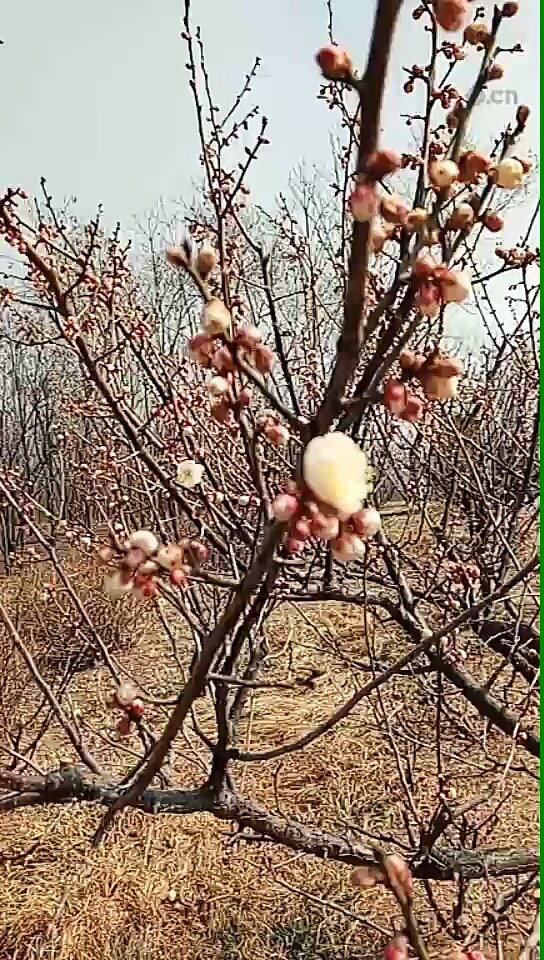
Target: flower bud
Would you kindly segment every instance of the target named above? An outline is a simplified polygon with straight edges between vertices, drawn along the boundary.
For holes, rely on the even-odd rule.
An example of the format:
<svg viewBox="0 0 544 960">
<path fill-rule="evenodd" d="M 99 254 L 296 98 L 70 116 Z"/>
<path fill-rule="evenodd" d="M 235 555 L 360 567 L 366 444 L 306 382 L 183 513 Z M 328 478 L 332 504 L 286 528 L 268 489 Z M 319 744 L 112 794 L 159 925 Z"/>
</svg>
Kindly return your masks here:
<svg viewBox="0 0 544 960">
<path fill-rule="evenodd" d="M 255 366 L 259 373 L 265 375 L 271 372 L 274 366 L 275 358 L 273 350 L 265 344 L 259 344 L 255 350 L 254 355 L 254 360 Z"/>
<path fill-rule="evenodd" d="M 523 166 L 520 161 L 514 158 L 509 158 L 501 161 L 498 166 L 495 173 L 495 180 L 498 186 L 507 189 L 514 189 L 520 186 L 522 182 L 524 174 Z"/>
<path fill-rule="evenodd" d="M 173 246 L 166 249 L 166 256 L 167 262 L 172 266 L 178 269 L 188 266 L 188 260 L 187 255 L 183 247 L 177 247 Z"/>
<path fill-rule="evenodd" d="M 355 220 L 359 222 L 370 222 L 376 215 L 379 208 L 379 200 L 374 185 L 367 183 L 361 183 L 355 186 L 350 198 L 350 206 L 351 212 Z"/>
<path fill-rule="evenodd" d="M 406 403 L 403 412 L 400 414 L 402 419 L 408 422 L 415 422 L 421 418 L 424 408 L 423 401 L 418 397 L 409 393 L 406 399 Z"/>
<path fill-rule="evenodd" d="M 293 518 L 299 509 L 299 502 L 295 496 L 284 493 L 286 494 L 281 494 L 273 501 L 272 508 L 274 518 L 281 523 L 287 522 Z"/>
<path fill-rule="evenodd" d="M 395 226 L 380 219 L 374 219 L 371 225 L 370 240 L 371 249 L 376 253 L 382 250 L 386 242 L 391 236 L 395 229 Z"/>
<path fill-rule="evenodd" d="M 437 316 L 440 310 L 440 294 L 435 282 L 423 282 L 416 292 L 414 299 L 414 304 L 423 316 L 433 317 Z"/>
<path fill-rule="evenodd" d="M 262 337 L 258 329 L 254 326 L 247 326 L 238 330 L 235 339 L 237 346 L 247 350 L 252 351 L 262 342 Z"/>
<path fill-rule="evenodd" d="M 386 197 L 382 198 L 380 206 L 381 215 L 386 222 L 397 225 L 403 223 L 406 218 L 409 214 L 409 209 L 405 201 L 396 194 L 393 194 Z"/>
<path fill-rule="evenodd" d="M 329 80 L 344 80 L 350 77 L 352 70 L 352 63 L 347 51 L 334 45 L 330 45 L 320 49 L 316 55 L 316 61 L 324 77 Z"/>
<path fill-rule="evenodd" d="M 384 960 L 408 960 L 408 941 L 406 937 L 402 935 L 397 935 L 386 946 L 384 953 Z"/>
<path fill-rule="evenodd" d="M 205 563 L 208 557 L 208 549 L 206 545 L 197 540 L 190 540 L 189 549 L 193 557 L 196 564 L 200 564 Z"/>
<path fill-rule="evenodd" d="M 241 407 L 246 407 L 250 405 L 253 398 L 253 394 L 252 390 L 248 387 L 243 387 L 238 396 L 238 401 Z"/>
<path fill-rule="evenodd" d="M 286 542 L 285 549 L 286 547 L 286 552 L 290 555 L 294 555 L 299 554 L 304 551 L 305 546 L 305 542 L 297 538 L 293 537 L 289 537 Z"/>
<path fill-rule="evenodd" d="M 157 562 L 164 570 L 171 570 L 182 562 L 183 556 L 183 550 L 176 544 L 171 544 L 160 547 L 157 556 Z"/>
<path fill-rule="evenodd" d="M 516 122 L 519 128 L 523 128 L 528 120 L 530 114 L 530 110 L 528 106 L 523 104 L 518 107 L 516 114 Z"/>
<path fill-rule="evenodd" d="M 205 304 L 202 313 L 202 326 L 205 333 L 210 337 L 223 336 L 229 333 L 231 329 L 231 316 L 229 311 L 223 302 L 218 298 L 213 298 Z"/>
<path fill-rule="evenodd" d="M 491 161 L 489 157 L 480 151 L 469 150 L 462 154 L 459 160 L 459 179 L 465 183 L 471 183 L 477 180 L 480 175 L 487 173 L 491 165 Z"/>
<path fill-rule="evenodd" d="M 367 179 L 375 181 L 380 180 L 401 168 L 402 161 L 399 155 L 390 150 L 382 150 L 372 153 L 367 162 L 366 173 Z"/>
<path fill-rule="evenodd" d="M 469 298 L 472 291 L 470 277 L 467 271 L 454 271 L 446 270 L 440 279 L 440 290 L 442 298 L 445 303 L 460 303 Z"/>
<path fill-rule="evenodd" d="M 436 262 L 429 256 L 422 256 L 415 262 L 413 270 L 413 276 L 418 280 L 426 281 L 432 278 L 437 268 Z"/>
<path fill-rule="evenodd" d="M 504 75 L 504 68 L 498 62 L 494 62 L 488 67 L 486 77 L 488 81 L 492 81 L 501 79 Z"/>
<path fill-rule="evenodd" d="M 211 406 L 211 415 L 213 419 L 219 423 L 224 423 L 228 418 L 231 411 L 231 407 L 228 400 L 223 398 L 213 402 Z"/>
<path fill-rule="evenodd" d="M 213 342 L 207 334 L 201 333 L 195 336 L 189 341 L 188 350 L 190 358 L 202 366 L 206 367 L 210 364 L 210 359 L 213 349 Z"/>
<path fill-rule="evenodd" d="M 118 722 L 117 727 L 117 731 L 119 735 L 123 737 L 131 734 L 133 730 L 133 725 L 129 716 L 122 716 Z"/>
<path fill-rule="evenodd" d="M 115 702 L 120 706 L 127 709 L 139 695 L 138 689 L 132 683 L 121 683 L 115 692 Z"/>
<path fill-rule="evenodd" d="M 445 31 L 452 32 L 459 31 L 464 25 L 469 13 L 469 8 L 467 0 L 435 0 L 434 5 L 434 10 L 437 22 Z"/>
<path fill-rule="evenodd" d="M 340 526 L 339 520 L 337 516 L 328 516 L 318 511 L 312 520 L 311 529 L 312 535 L 321 540 L 327 542 L 338 538 Z"/>
<path fill-rule="evenodd" d="M 170 580 L 173 585 L 179 587 L 184 586 L 186 582 L 186 576 L 183 570 L 179 568 L 173 568 L 170 573 Z"/>
<path fill-rule="evenodd" d="M 232 355 L 227 345 L 223 344 L 212 356 L 211 361 L 212 366 L 221 374 L 233 372 L 234 368 L 234 363 Z"/>
<path fill-rule="evenodd" d="M 129 538 L 129 543 L 130 547 L 140 550 L 147 556 L 149 556 L 157 550 L 159 543 L 156 537 L 151 531 L 145 530 L 138 530 L 131 534 Z"/>
<path fill-rule="evenodd" d="M 208 382 L 208 390 L 212 397 L 219 397 L 228 393 L 230 389 L 230 385 L 226 379 L 220 376 L 215 376 Z"/>
<path fill-rule="evenodd" d="M 356 533 L 365 539 L 373 538 L 381 528 L 381 518 L 379 513 L 376 509 L 368 507 L 363 509 L 352 516 L 351 522 Z"/>
<path fill-rule="evenodd" d="M 459 168 L 456 163 L 450 160 L 442 160 L 431 163 L 429 169 L 429 176 L 433 186 L 440 190 L 448 189 L 459 178 Z"/>
<path fill-rule="evenodd" d="M 447 230 L 454 231 L 460 230 L 468 232 L 474 224 L 475 218 L 475 214 L 472 206 L 468 203 L 461 203 L 452 212 L 445 225 Z"/>
<path fill-rule="evenodd" d="M 406 389 L 403 383 L 396 379 L 392 378 L 385 383 L 384 388 L 384 404 L 389 411 L 395 415 L 400 415 L 404 411 L 406 403 Z"/>
<path fill-rule="evenodd" d="M 406 215 L 403 225 L 405 230 L 409 232 L 416 232 L 424 227 L 428 220 L 428 213 L 424 208 L 416 207 Z"/>
<path fill-rule="evenodd" d="M 301 517 L 295 524 L 294 529 L 294 533 L 297 539 L 304 541 L 310 538 L 311 534 L 311 528 L 309 519 L 305 517 Z"/>
<path fill-rule="evenodd" d="M 355 867 L 351 873 L 350 878 L 352 884 L 363 889 L 367 889 L 385 882 L 385 877 L 378 867 L 372 865 L 368 867 Z"/>
<path fill-rule="evenodd" d="M 483 225 L 492 232 L 498 232 L 504 228 L 504 222 L 502 218 L 498 213 L 491 211 L 487 211 L 482 218 Z"/>
<path fill-rule="evenodd" d="M 98 551 L 97 555 L 99 560 L 103 564 L 109 564 L 114 556 L 114 552 L 112 548 L 108 546 L 102 546 Z"/>
<path fill-rule="evenodd" d="M 209 246 L 203 246 L 199 252 L 196 261 L 196 269 L 199 274 L 204 280 L 217 264 L 217 255 L 213 248 Z"/>
<path fill-rule="evenodd" d="M 265 429 L 265 435 L 270 442 L 277 447 L 281 447 L 288 444 L 290 437 L 289 431 L 285 426 L 278 424 L 272 424 Z"/>
<path fill-rule="evenodd" d="M 342 563 L 348 563 L 365 556 L 365 544 L 358 536 L 351 534 L 343 534 L 338 538 L 331 542 L 331 551 L 334 559 Z"/>
<path fill-rule="evenodd" d="M 145 711 L 145 706 L 144 702 L 141 698 L 137 697 L 129 704 L 129 711 L 131 719 L 140 719 L 144 715 Z"/>
<path fill-rule="evenodd" d="M 510 2 L 504 2 L 501 12 L 503 17 L 510 18 L 514 16 L 518 13 L 519 7 L 519 3 L 514 0 L 510 0 Z"/>
<path fill-rule="evenodd" d="M 491 35 L 487 26 L 481 22 L 468 24 L 464 32 L 464 41 L 474 46 L 482 46 L 487 47 L 491 39 Z"/>
</svg>

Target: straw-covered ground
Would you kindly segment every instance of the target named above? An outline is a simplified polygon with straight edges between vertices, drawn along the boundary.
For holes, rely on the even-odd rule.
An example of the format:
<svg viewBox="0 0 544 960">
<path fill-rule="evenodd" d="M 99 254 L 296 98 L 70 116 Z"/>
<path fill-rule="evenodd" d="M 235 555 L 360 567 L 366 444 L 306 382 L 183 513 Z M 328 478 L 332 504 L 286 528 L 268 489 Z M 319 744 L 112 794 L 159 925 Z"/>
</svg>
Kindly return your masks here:
<svg viewBox="0 0 544 960">
<path fill-rule="evenodd" d="M 303 960 L 378 957 L 398 915 L 388 892 L 355 892 L 349 883 L 349 869 L 253 842 L 236 842 L 234 828 L 204 815 L 151 817 L 133 811 L 123 814 L 105 845 L 93 850 L 89 842 L 102 810 L 52 806 L 0 814 L 0 960 L 103 960 L 166 960 L 202 958 L 229 960 Z M 234 770 L 240 792 L 287 816 L 365 839 L 360 830 L 407 839 L 400 810 L 407 805 L 398 771 L 410 779 L 417 815 L 428 817 L 436 803 L 435 709 L 431 679 L 398 679 L 310 749 L 275 763 L 240 766 Z M 403 652 L 403 640 L 392 630 L 364 619 L 361 611 L 335 606 L 280 610 L 266 627 L 270 652 L 267 678 L 293 681 L 293 689 L 254 691 L 243 732 L 246 746 L 260 747 L 289 741 L 330 713 L 360 683 L 369 643 L 380 660 L 387 661 Z M 449 698 L 452 720 L 444 717 L 441 749 L 445 783 L 458 802 L 484 794 L 491 785 L 503 802 L 499 817 L 489 820 L 486 845 L 535 845 L 538 831 L 536 782 L 513 755 L 507 774 L 494 760 L 508 757 L 509 744 L 499 734 L 488 730 L 485 753 L 462 729 L 462 723 L 481 735 L 484 724 L 454 693 Z M 130 608 L 116 614 L 119 633 L 110 629 L 107 640 L 126 670 L 158 699 L 171 697 L 179 684 L 179 666 L 158 621 L 149 615 L 144 622 Z M 45 570 L 39 575 L 0 580 L 0 590 L 36 657 L 55 670 L 53 648 L 66 652 L 71 620 L 61 591 L 53 598 L 44 591 Z M 130 739 L 119 750 L 107 701 L 113 688 L 104 669 L 92 667 L 77 674 L 69 689 L 70 704 L 79 711 L 92 748 L 113 770 L 128 769 L 140 742 Z M 22 680 L 20 662 L 1 633 L 0 746 L 22 717 L 29 718 L 36 695 Z M 202 751 L 190 733 L 174 755 L 175 779 L 189 787 L 202 781 Z M 513 885 L 491 881 L 472 884 L 465 910 L 468 924 L 479 922 L 496 897 Z M 107 632 L 112 607 L 105 606 L 88 571 L 73 576 L 100 628 Z M 526 901 L 503 928 L 504 960 L 518 957 L 524 920 L 533 903 Z M 35 755 L 35 763 L 45 768 L 72 755 L 52 727 Z M 447 943 L 418 883 L 419 917 L 426 932 L 434 931 L 435 950 Z M 438 906 L 451 917 L 456 892 L 452 885 L 432 884 Z M 188 647 L 182 633 L 177 634 L 179 663 L 188 663 Z M 210 718 L 201 699 L 197 715 L 205 731 Z M 157 706 L 150 716 L 160 726 L 168 708 Z M 473 659 L 474 672 L 483 669 L 480 660 Z"/>
</svg>

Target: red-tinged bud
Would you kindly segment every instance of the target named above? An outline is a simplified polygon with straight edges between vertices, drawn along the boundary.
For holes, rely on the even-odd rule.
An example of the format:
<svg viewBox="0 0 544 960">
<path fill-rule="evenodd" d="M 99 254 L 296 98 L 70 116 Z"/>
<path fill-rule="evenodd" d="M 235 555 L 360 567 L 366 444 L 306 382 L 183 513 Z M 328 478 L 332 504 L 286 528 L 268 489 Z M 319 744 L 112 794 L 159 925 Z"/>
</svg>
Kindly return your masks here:
<svg viewBox="0 0 544 960">
<path fill-rule="evenodd" d="M 305 547 L 305 542 L 297 538 L 293 537 L 289 537 L 286 542 L 285 549 L 286 547 L 286 552 L 290 555 L 296 555 L 302 553 Z"/>
<path fill-rule="evenodd" d="M 464 32 L 464 41 L 474 46 L 482 46 L 487 48 L 492 39 L 492 37 L 488 28 L 483 22 L 474 22 L 467 26 Z"/>
<path fill-rule="evenodd" d="M 128 709 L 130 719 L 140 719 L 144 715 L 145 711 L 145 705 L 142 699 L 136 697 L 129 706 Z"/>
<path fill-rule="evenodd" d="M 406 405 L 406 387 L 399 380 L 392 378 L 385 383 L 384 388 L 384 405 L 393 415 L 399 415 L 403 413 Z"/>
<path fill-rule="evenodd" d="M 472 207 L 469 203 L 462 203 L 453 210 L 446 223 L 446 229 L 450 231 L 455 231 L 459 230 L 469 232 L 474 223 L 475 219 L 475 213 Z"/>
<path fill-rule="evenodd" d="M 206 367 L 209 365 L 212 352 L 214 348 L 213 341 L 206 333 L 196 334 L 189 342 L 188 347 L 189 356 L 200 365 Z"/>
<path fill-rule="evenodd" d="M 329 80 L 347 80 L 351 76 L 352 70 L 352 62 L 346 50 L 333 45 L 329 45 L 319 50 L 316 55 L 316 61 L 324 77 Z"/>
<path fill-rule="evenodd" d="M 423 281 L 431 279 L 434 275 L 437 265 L 435 261 L 430 256 L 424 256 L 415 261 L 413 272 L 413 276 L 418 280 Z"/>
<path fill-rule="evenodd" d="M 417 308 L 424 316 L 433 317 L 439 313 L 440 307 L 440 296 L 439 291 L 435 283 L 431 282 L 423 282 L 416 292 L 414 299 L 414 303 Z"/>
<path fill-rule="evenodd" d="M 166 256 L 167 262 L 172 266 L 178 269 L 188 266 L 188 260 L 187 255 L 183 247 L 175 247 L 173 246 L 166 249 Z"/>
<path fill-rule="evenodd" d="M 294 533 L 297 539 L 304 541 L 310 538 L 311 534 L 311 526 L 310 521 L 307 517 L 302 517 L 298 520 L 297 520 L 294 526 Z"/>
<path fill-rule="evenodd" d="M 402 419 L 408 422 L 415 422 L 422 417 L 424 408 L 423 401 L 415 395 L 409 394 L 406 400 L 406 404 L 401 416 Z"/>
<path fill-rule="evenodd" d="M 382 150 L 372 153 L 367 162 L 366 175 L 367 179 L 375 181 L 379 180 L 397 171 L 401 167 L 402 163 L 401 156 L 390 150 Z"/>
<path fill-rule="evenodd" d="M 158 590 L 157 581 L 151 578 L 147 578 L 145 583 L 141 587 L 141 592 L 144 598 L 149 599 L 154 598 L 157 594 Z"/>
<path fill-rule="evenodd" d="M 483 174 L 487 174 L 491 165 L 491 160 L 487 155 L 479 151 L 470 150 L 462 154 L 459 160 L 459 178 L 461 182 L 468 183 L 474 182 Z"/>
<path fill-rule="evenodd" d="M 193 556 L 196 563 L 199 564 L 205 563 L 208 557 L 208 549 L 206 545 L 197 540 L 190 540 L 189 548 Z"/>
<path fill-rule="evenodd" d="M 355 532 L 365 539 L 369 539 L 377 534 L 381 527 L 381 518 L 379 512 L 373 508 L 364 508 L 351 517 L 351 523 Z"/>
<path fill-rule="evenodd" d="M 394 937 L 386 947 L 384 953 L 384 960 L 407 960 L 408 956 L 408 942 L 405 936 L 399 935 Z"/>
<path fill-rule="evenodd" d="M 498 232 L 504 228 L 504 220 L 499 214 L 491 211 L 487 211 L 482 218 L 483 225 L 492 232 Z"/>
<path fill-rule="evenodd" d="M 374 185 L 367 183 L 361 183 L 355 186 L 350 198 L 350 210 L 355 220 L 359 222 L 369 222 L 377 215 L 379 208 L 379 200 Z"/>
<path fill-rule="evenodd" d="M 247 407 L 251 404 L 253 397 L 253 393 L 251 389 L 247 387 L 243 387 L 238 396 L 238 401 L 241 407 Z"/>
<path fill-rule="evenodd" d="M 270 442 L 274 445 L 280 447 L 286 446 L 288 444 L 290 437 L 288 429 L 282 425 L 276 424 L 272 424 L 265 429 L 265 435 Z"/>
<path fill-rule="evenodd" d="M 312 535 L 323 541 L 327 542 L 338 538 L 340 526 L 338 517 L 334 516 L 327 516 L 323 514 L 318 510 L 317 514 L 313 517 L 311 525 L 311 531 Z"/>
<path fill-rule="evenodd" d="M 417 207 L 406 214 L 403 223 L 403 227 L 409 232 L 415 232 L 422 229 L 427 224 L 428 218 L 428 212 L 423 208 Z"/>
<path fill-rule="evenodd" d="M 380 208 L 381 215 L 386 222 L 397 225 L 402 224 L 410 214 L 409 206 L 397 194 L 393 194 L 381 199 Z"/>
<path fill-rule="evenodd" d="M 512 1 L 504 3 L 501 12 L 503 17 L 510 18 L 514 16 L 518 13 L 519 7 L 519 3 L 514 0 L 510 0 Z"/>
<path fill-rule="evenodd" d="M 379 867 L 370 865 L 369 867 L 355 867 L 350 876 L 351 883 L 355 886 L 363 889 L 367 889 L 385 882 L 385 878 Z"/>
<path fill-rule="evenodd" d="M 518 107 L 516 114 L 516 122 L 519 128 L 523 128 L 528 120 L 530 113 L 530 109 L 527 105 L 523 104 Z"/>
<path fill-rule="evenodd" d="M 415 374 L 422 366 L 425 360 L 424 356 L 411 350 L 405 349 L 399 354 L 399 363 L 400 367 L 403 372 Z"/>
<path fill-rule="evenodd" d="M 264 344 L 259 344 L 254 351 L 254 361 L 256 369 L 262 374 L 265 375 L 271 372 L 273 368 L 275 360 L 274 353 L 271 348 Z"/>
<path fill-rule="evenodd" d="M 273 514 L 276 520 L 281 523 L 287 522 L 293 518 L 299 509 L 299 501 L 293 495 L 285 493 L 278 496 L 274 501 L 272 505 Z"/>
<path fill-rule="evenodd" d="M 222 345 L 213 355 L 211 359 L 211 364 L 219 373 L 223 374 L 232 372 L 234 369 L 234 363 L 232 355 L 229 349 L 226 345 Z"/>
<path fill-rule="evenodd" d="M 238 330 L 235 339 L 236 344 L 240 347 L 247 350 L 252 351 L 259 345 L 262 343 L 262 337 L 258 329 L 254 326 L 248 326 Z"/>
<path fill-rule="evenodd" d="M 186 583 L 186 576 L 183 571 L 179 568 L 174 568 L 170 573 L 170 580 L 173 585 L 179 587 L 183 587 Z"/>
<path fill-rule="evenodd" d="M 498 62 L 494 62 L 489 66 L 487 70 L 486 77 L 488 81 L 492 81 L 501 79 L 504 75 L 504 68 Z"/>
<path fill-rule="evenodd" d="M 470 8 L 467 0 L 435 0 L 434 6 L 434 10 L 437 22 L 445 31 L 452 32 L 457 32 L 463 28 L 470 11 Z"/>
</svg>

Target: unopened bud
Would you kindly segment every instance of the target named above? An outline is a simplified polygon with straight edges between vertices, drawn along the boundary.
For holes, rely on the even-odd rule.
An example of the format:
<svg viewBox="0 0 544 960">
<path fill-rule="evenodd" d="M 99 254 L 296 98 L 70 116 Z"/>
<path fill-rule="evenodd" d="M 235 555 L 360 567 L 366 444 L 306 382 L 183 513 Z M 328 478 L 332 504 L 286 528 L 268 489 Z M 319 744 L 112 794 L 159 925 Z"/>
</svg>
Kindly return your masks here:
<svg viewBox="0 0 544 960">
<path fill-rule="evenodd" d="M 366 170 L 366 175 L 367 179 L 377 181 L 399 170 L 402 164 L 401 156 L 390 150 L 381 150 L 373 153 L 368 160 Z"/>
<path fill-rule="evenodd" d="M 196 262 L 196 269 L 200 276 L 205 279 L 215 266 L 217 262 L 217 257 L 215 251 L 210 246 L 205 246 L 199 251 Z"/>
<path fill-rule="evenodd" d="M 324 77 L 329 80 L 345 80 L 349 78 L 352 72 L 352 63 L 347 51 L 334 45 L 330 45 L 319 50 L 316 56 L 316 61 Z"/>
</svg>

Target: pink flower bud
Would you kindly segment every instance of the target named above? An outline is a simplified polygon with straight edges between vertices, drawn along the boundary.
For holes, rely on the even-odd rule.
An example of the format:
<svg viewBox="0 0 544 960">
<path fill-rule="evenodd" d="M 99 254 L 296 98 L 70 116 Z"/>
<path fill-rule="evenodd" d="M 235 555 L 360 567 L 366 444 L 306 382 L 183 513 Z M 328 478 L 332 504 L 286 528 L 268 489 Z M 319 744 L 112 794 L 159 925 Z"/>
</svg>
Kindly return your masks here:
<svg viewBox="0 0 544 960">
<path fill-rule="evenodd" d="M 337 516 L 327 516 L 319 512 L 312 520 L 311 531 L 312 535 L 326 542 L 337 539 L 339 535 L 339 520 Z"/>
<path fill-rule="evenodd" d="M 408 394 L 404 410 L 401 415 L 402 419 L 408 422 L 415 422 L 420 419 L 423 413 L 424 406 L 422 400 L 413 394 Z"/>
<path fill-rule="evenodd" d="M 131 719 L 140 719 L 143 715 L 145 711 L 145 705 L 143 700 L 139 698 L 135 698 L 132 702 L 128 707 Z"/>
<path fill-rule="evenodd" d="M 385 383 L 384 388 L 384 404 L 389 411 L 396 416 L 401 415 L 405 408 L 406 404 L 406 387 L 399 380 L 392 378 Z"/>
<path fill-rule="evenodd" d="M 380 150 L 372 153 L 367 162 L 366 175 L 369 180 L 377 181 L 395 172 L 401 167 L 402 163 L 401 157 L 391 150 Z"/>
<path fill-rule="evenodd" d="M 208 390 L 211 395 L 215 397 L 220 397 L 229 392 L 230 387 L 228 381 L 223 377 L 219 376 L 215 376 L 208 382 Z"/>
<path fill-rule="evenodd" d="M 243 387 L 238 396 L 238 401 L 241 407 L 246 407 L 250 405 L 252 401 L 253 397 L 253 393 L 251 389 L 247 387 Z"/>
<path fill-rule="evenodd" d="M 224 423 L 228 417 L 231 409 L 228 400 L 224 399 L 221 399 L 214 402 L 211 407 L 211 414 L 214 420 L 220 423 Z"/>
<path fill-rule="evenodd" d="M 489 211 L 484 214 L 482 221 L 483 225 L 492 232 L 498 232 L 504 228 L 504 220 L 497 212 Z"/>
<path fill-rule="evenodd" d="M 352 516 L 351 521 L 354 529 L 356 533 L 365 539 L 375 536 L 381 527 L 381 518 L 379 512 L 373 508 L 364 508 Z"/>
<path fill-rule="evenodd" d="M 440 278 L 440 292 L 443 300 L 447 303 L 460 303 L 470 297 L 471 293 L 471 283 L 469 274 L 465 271 L 451 271 L 447 270 Z"/>
<path fill-rule="evenodd" d="M 470 11 L 470 8 L 467 0 L 435 0 L 434 6 L 434 10 L 437 22 L 445 31 L 452 32 L 457 32 L 463 28 Z"/>
<path fill-rule="evenodd" d="M 273 514 L 276 520 L 281 523 L 287 522 L 292 519 L 297 512 L 299 507 L 299 502 L 294 496 L 284 493 L 286 494 L 280 494 L 274 501 L 272 505 Z"/>
<path fill-rule="evenodd" d="M 113 558 L 114 552 L 111 547 L 103 546 L 98 551 L 98 558 L 102 564 L 109 564 Z"/>
<path fill-rule="evenodd" d="M 222 345 L 213 355 L 211 358 L 211 365 L 220 373 L 228 373 L 234 371 L 234 363 L 233 358 L 229 349 L 226 345 Z"/>
<path fill-rule="evenodd" d="M 355 220 L 359 222 L 367 222 L 373 219 L 377 215 L 379 208 L 379 201 L 374 184 L 363 183 L 357 185 L 352 192 L 350 200 L 350 206 L 351 212 Z"/>
<path fill-rule="evenodd" d="M 378 867 L 372 866 L 367 867 L 356 867 L 352 872 L 350 878 L 352 884 L 363 889 L 368 889 L 377 885 L 385 882 L 385 877 Z"/>
<path fill-rule="evenodd" d="M 198 254 L 196 262 L 196 269 L 200 276 L 205 279 L 217 263 L 217 256 L 215 250 L 209 246 L 203 246 Z"/>
<path fill-rule="evenodd" d="M 264 344 L 258 344 L 254 352 L 254 361 L 256 369 L 263 375 L 270 373 L 273 369 L 275 358 L 274 353 L 271 348 Z"/>
<path fill-rule="evenodd" d="M 189 342 L 188 347 L 188 351 L 190 358 L 202 366 L 206 367 L 209 365 L 210 359 L 213 349 L 213 342 L 207 334 L 201 333 L 193 337 Z"/>
<path fill-rule="evenodd" d="M 421 256 L 414 265 L 413 272 L 413 277 L 420 281 L 428 281 L 433 277 L 437 267 L 436 262 L 429 256 Z"/>
<path fill-rule="evenodd" d="M 384 960 L 407 960 L 408 956 L 408 943 L 407 938 L 401 935 L 396 935 L 386 947 L 384 953 Z"/>
<path fill-rule="evenodd" d="M 414 299 L 414 303 L 421 314 L 432 318 L 438 314 L 440 310 L 440 292 L 436 285 L 432 282 L 423 282 L 416 292 Z"/>
<path fill-rule="evenodd" d="M 294 537 L 289 537 L 286 542 L 286 552 L 291 555 L 299 554 L 304 551 L 305 546 L 305 542 L 301 540 Z"/>
<path fill-rule="evenodd" d="M 294 531 L 297 539 L 304 541 L 310 538 L 311 533 L 311 529 L 310 522 L 308 518 L 302 517 L 295 524 Z"/>
<path fill-rule="evenodd" d="M 186 581 L 186 577 L 184 572 L 179 568 L 173 568 L 170 573 L 170 580 L 173 585 L 180 587 L 185 585 Z"/>
<path fill-rule="evenodd" d="M 199 564 L 205 563 L 208 557 L 208 549 L 206 545 L 196 540 L 191 540 L 189 546 L 190 551 L 193 555 L 195 562 Z"/>
<path fill-rule="evenodd" d="M 287 445 L 289 441 L 290 437 L 288 429 L 285 426 L 277 424 L 272 424 L 265 429 L 265 435 L 270 442 L 274 445 L 280 447 Z"/>
<path fill-rule="evenodd" d="M 343 563 L 349 563 L 356 559 L 363 557 L 365 553 L 365 547 L 364 543 L 358 536 L 351 534 L 343 534 L 331 543 L 331 552 L 336 560 Z"/>
<path fill-rule="evenodd" d="M 240 347 L 247 350 L 252 351 L 262 342 L 262 337 L 258 329 L 254 326 L 248 326 L 240 329 L 238 331 L 235 338 L 236 344 Z"/>
<path fill-rule="evenodd" d="M 178 269 L 187 266 L 188 262 L 187 256 L 183 248 L 173 246 L 166 249 L 166 256 L 167 262 L 172 266 Z"/>
<path fill-rule="evenodd" d="M 324 77 L 329 80 L 340 80 L 349 78 L 352 71 L 352 63 L 347 51 L 334 45 L 330 45 L 319 50 L 316 55 L 316 61 Z"/>
</svg>

